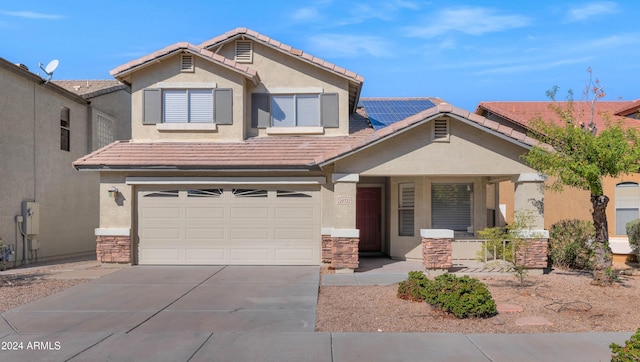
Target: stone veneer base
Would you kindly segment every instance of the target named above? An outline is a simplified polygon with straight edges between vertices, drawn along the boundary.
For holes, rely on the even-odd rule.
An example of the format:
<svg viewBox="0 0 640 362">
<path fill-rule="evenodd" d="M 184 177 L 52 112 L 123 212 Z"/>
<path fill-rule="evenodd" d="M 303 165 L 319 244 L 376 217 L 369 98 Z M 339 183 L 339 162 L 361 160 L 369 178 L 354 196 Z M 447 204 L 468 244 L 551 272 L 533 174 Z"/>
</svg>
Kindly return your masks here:
<svg viewBox="0 0 640 362">
<path fill-rule="evenodd" d="M 331 267 L 335 269 L 342 269 L 346 268 L 350 269 L 354 269 L 358 268 L 359 264 L 358 248 L 359 238 L 354 238 L 332 237 L 331 246 Z"/>
<path fill-rule="evenodd" d="M 448 269 L 452 267 L 452 243 L 453 239 L 445 238 L 422 238 L 422 246 L 423 264 L 426 269 Z"/>
<path fill-rule="evenodd" d="M 97 260 L 102 263 L 123 263 L 127 264 L 131 263 L 131 240 L 129 236 L 97 236 L 96 253 Z"/>
</svg>

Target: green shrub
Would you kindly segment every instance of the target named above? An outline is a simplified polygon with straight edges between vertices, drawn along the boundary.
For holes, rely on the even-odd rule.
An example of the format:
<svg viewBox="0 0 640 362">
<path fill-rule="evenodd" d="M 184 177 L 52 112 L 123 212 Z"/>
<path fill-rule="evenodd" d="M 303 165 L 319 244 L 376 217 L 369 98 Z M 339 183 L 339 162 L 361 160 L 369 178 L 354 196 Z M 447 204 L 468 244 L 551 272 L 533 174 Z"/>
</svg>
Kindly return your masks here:
<svg viewBox="0 0 640 362">
<path fill-rule="evenodd" d="M 458 277 L 452 274 L 445 273 L 426 283 L 423 293 L 425 301 L 440 310 L 451 313 L 458 318 L 477 317 L 490 317 L 497 314 L 496 305 L 487 287 L 481 281 L 466 276 Z"/>
<path fill-rule="evenodd" d="M 626 224 L 626 230 L 630 245 L 634 252 L 640 261 L 640 219 L 635 220 L 631 221 Z"/>
<path fill-rule="evenodd" d="M 625 341 L 625 345 L 621 346 L 615 343 L 611 343 L 609 347 L 612 351 L 612 357 L 611 362 L 640 361 L 640 327 L 633 336 L 631 336 L 629 340 Z"/>
<path fill-rule="evenodd" d="M 595 254 L 591 242 L 595 237 L 595 229 L 592 222 L 583 220 L 562 220 L 552 225 L 550 229 L 549 251 L 549 257 L 553 266 L 560 268 L 569 269 L 592 270 L 595 264 Z"/>
<path fill-rule="evenodd" d="M 405 300 L 422 301 L 424 300 L 423 293 L 425 286 L 429 281 L 422 271 L 412 271 L 408 273 L 408 279 L 399 283 L 398 288 L 397 294 L 398 298 L 405 299 Z"/>
</svg>

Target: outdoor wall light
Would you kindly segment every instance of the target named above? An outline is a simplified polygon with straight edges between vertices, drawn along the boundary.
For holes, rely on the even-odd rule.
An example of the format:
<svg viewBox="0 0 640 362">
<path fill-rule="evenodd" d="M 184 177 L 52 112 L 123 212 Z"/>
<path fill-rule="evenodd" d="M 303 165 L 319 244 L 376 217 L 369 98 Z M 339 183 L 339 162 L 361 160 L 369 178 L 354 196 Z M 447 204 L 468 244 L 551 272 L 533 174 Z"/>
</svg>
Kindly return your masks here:
<svg viewBox="0 0 640 362">
<path fill-rule="evenodd" d="M 108 190 L 109 197 L 114 199 L 119 191 L 117 187 L 113 186 Z"/>
</svg>

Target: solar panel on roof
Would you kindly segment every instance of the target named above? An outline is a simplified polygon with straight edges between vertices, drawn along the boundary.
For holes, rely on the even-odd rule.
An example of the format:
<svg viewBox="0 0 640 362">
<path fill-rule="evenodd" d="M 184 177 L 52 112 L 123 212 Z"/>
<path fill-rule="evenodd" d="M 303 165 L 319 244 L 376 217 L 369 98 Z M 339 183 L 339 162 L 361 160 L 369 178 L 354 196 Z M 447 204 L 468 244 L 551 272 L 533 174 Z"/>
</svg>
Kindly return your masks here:
<svg viewBox="0 0 640 362">
<path fill-rule="evenodd" d="M 364 107 L 373 128 L 376 130 L 383 128 L 430 108 L 435 107 L 435 104 L 426 99 L 408 99 L 406 100 L 361 100 L 358 105 Z"/>
</svg>

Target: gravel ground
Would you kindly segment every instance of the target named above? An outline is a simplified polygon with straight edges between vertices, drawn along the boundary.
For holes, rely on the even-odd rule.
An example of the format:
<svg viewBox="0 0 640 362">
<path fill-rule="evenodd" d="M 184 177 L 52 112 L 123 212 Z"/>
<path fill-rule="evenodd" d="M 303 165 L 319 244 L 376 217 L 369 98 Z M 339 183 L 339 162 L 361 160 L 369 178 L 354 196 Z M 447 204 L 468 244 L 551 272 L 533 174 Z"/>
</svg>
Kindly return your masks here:
<svg viewBox="0 0 640 362">
<path fill-rule="evenodd" d="M 317 312 L 316 330 L 327 332 L 427 332 L 470 333 L 531 333 L 609 331 L 636 331 L 640 326 L 640 311 L 637 307 L 640 296 L 640 276 L 620 276 L 620 282 L 611 287 L 600 287 L 591 285 L 591 276 L 573 272 L 555 271 L 547 275 L 526 277 L 526 286 L 520 287 L 513 275 L 494 277 L 479 277 L 488 287 L 497 304 L 515 304 L 523 308 L 523 312 L 503 313 L 488 319 L 459 319 L 432 309 L 427 303 L 408 301 L 397 298 L 397 285 L 346 287 L 324 286 L 320 288 Z M 534 325 L 520 326 L 515 323 L 518 318 L 531 316 L 544 317 L 553 325 Z"/>
</svg>

